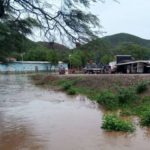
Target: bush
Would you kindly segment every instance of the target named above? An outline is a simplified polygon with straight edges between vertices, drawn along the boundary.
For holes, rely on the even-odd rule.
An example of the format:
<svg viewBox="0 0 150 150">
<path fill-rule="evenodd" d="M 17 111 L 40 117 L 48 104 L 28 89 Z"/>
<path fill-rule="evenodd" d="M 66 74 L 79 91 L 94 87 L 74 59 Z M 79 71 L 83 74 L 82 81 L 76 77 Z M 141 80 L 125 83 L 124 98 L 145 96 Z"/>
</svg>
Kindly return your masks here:
<svg viewBox="0 0 150 150">
<path fill-rule="evenodd" d="M 134 124 L 133 126 L 132 122 L 128 121 L 126 121 L 118 117 L 117 115 L 109 114 L 110 115 L 106 115 L 103 117 L 103 121 L 102 128 L 109 131 L 118 131 L 129 132 L 133 132 L 135 129 Z"/>
<path fill-rule="evenodd" d="M 58 84 L 59 85 L 64 89 L 62 90 L 68 90 L 69 89 L 76 84 L 77 80 L 60 80 Z"/>
<path fill-rule="evenodd" d="M 142 117 L 141 120 L 141 124 L 142 126 L 146 126 L 150 127 L 150 110 L 146 112 L 145 112 Z"/>
<path fill-rule="evenodd" d="M 114 109 L 118 107 L 118 97 L 117 99 L 116 95 L 109 91 L 104 91 L 100 93 L 96 98 L 97 102 L 102 105 L 106 107 L 108 109 Z"/>
<path fill-rule="evenodd" d="M 139 94 L 140 94 L 148 90 L 148 83 L 147 82 L 143 82 L 139 84 L 136 86 L 136 93 Z"/>
<path fill-rule="evenodd" d="M 72 84 L 68 82 L 64 83 L 62 85 L 63 90 L 69 90 L 71 88 Z"/>
<path fill-rule="evenodd" d="M 150 109 L 150 97 L 149 96 L 147 97 L 148 96 L 144 97 L 141 101 L 142 102 L 133 108 L 132 107 L 132 111 L 133 111 L 135 115 L 142 116 L 146 114 L 144 113 L 147 113 Z"/>
<path fill-rule="evenodd" d="M 130 88 L 126 89 L 128 88 L 120 88 L 118 91 L 118 92 L 117 96 L 120 104 L 127 104 L 132 102 L 138 98 L 136 94 L 134 89 Z"/>
<path fill-rule="evenodd" d="M 67 94 L 71 95 L 75 95 L 77 93 L 75 89 L 74 87 L 73 89 L 73 85 L 75 85 L 76 81 L 72 80 L 74 81 L 71 81 L 61 80 L 59 83 L 61 86 L 63 90 L 67 91 Z"/>
<path fill-rule="evenodd" d="M 70 95 L 75 95 L 76 94 L 76 90 L 75 89 L 71 87 L 71 88 L 67 90 L 67 93 Z"/>
</svg>

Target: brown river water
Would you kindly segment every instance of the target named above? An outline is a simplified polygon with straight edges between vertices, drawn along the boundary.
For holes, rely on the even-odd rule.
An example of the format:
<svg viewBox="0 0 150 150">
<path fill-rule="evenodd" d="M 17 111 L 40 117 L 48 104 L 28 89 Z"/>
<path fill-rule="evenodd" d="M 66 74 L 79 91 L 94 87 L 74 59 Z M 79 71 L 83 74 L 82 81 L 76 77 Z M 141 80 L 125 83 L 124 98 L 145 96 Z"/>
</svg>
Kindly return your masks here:
<svg viewBox="0 0 150 150">
<path fill-rule="evenodd" d="M 97 105 L 91 102 L 83 96 L 70 97 L 63 93 L 50 90 L 42 89 L 33 85 L 26 75 L 0 75 L 0 150 L 150 150 L 150 131 L 147 129 L 142 129 L 138 127 L 134 134 L 127 134 L 111 132 L 110 133 L 105 131 L 100 128 L 102 121 L 103 112 L 97 107 Z"/>
</svg>

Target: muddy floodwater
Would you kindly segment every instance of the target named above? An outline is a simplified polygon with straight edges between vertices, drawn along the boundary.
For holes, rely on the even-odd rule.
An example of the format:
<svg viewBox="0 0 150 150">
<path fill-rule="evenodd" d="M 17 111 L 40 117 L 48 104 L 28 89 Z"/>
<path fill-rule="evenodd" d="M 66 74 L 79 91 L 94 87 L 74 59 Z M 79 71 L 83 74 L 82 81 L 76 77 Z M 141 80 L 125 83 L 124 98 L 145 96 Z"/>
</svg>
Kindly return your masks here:
<svg viewBox="0 0 150 150">
<path fill-rule="evenodd" d="M 100 128 L 103 114 L 96 104 L 92 103 L 83 96 L 70 97 L 63 93 L 45 89 L 42 89 L 33 85 L 26 75 L 0 75 L 0 150 L 150 150 L 150 131 L 147 129 L 136 128 L 138 129 L 132 134 L 115 133 L 111 132 L 111 133 L 106 132 Z"/>
</svg>

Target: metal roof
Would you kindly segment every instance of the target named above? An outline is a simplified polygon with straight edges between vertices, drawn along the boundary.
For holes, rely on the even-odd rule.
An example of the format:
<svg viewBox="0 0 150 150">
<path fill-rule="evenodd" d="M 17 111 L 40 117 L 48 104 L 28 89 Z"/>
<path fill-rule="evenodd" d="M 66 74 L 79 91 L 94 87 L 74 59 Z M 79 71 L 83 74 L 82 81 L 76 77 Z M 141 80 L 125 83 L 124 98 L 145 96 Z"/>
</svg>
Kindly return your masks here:
<svg viewBox="0 0 150 150">
<path fill-rule="evenodd" d="M 117 66 L 124 65 L 132 64 L 139 63 L 143 63 L 150 64 L 150 61 L 148 60 L 138 60 L 136 61 L 131 61 L 123 63 L 120 63 L 116 64 Z"/>
</svg>

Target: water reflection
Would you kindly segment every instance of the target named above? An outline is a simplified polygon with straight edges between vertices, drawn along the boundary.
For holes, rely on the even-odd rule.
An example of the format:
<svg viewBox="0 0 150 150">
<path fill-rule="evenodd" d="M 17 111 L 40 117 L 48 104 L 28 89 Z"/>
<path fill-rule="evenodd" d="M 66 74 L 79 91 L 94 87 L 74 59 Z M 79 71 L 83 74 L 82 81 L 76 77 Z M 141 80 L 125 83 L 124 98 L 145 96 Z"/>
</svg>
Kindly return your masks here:
<svg viewBox="0 0 150 150">
<path fill-rule="evenodd" d="M 103 113 L 99 109 L 96 104 L 90 101 L 85 97 L 81 96 L 74 97 L 70 97 L 60 92 L 56 93 L 56 92 L 38 88 L 31 84 L 29 79 L 23 75 L 1 75 L 0 78 L 0 150 L 67 150 L 113 150 L 111 149 L 120 150 L 149 150 L 150 144 L 150 134 L 148 130 L 137 128 L 137 131 L 133 134 L 125 134 L 113 132 L 106 132 L 100 129 L 101 121 Z"/>
<path fill-rule="evenodd" d="M 36 142 L 36 137 L 33 138 L 33 134 L 32 136 L 31 133 L 26 127 L 22 126 L 18 127 L 20 128 L 15 128 L 10 130 L 6 132 L 1 133 L 0 139 L 1 143 L 0 148 L 2 150 L 23 150 L 28 149 L 26 150 L 30 149 L 37 150 L 43 149 L 44 145 L 41 144 L 43 143 L 40 143 Z"/>
</svg>

